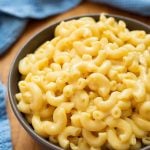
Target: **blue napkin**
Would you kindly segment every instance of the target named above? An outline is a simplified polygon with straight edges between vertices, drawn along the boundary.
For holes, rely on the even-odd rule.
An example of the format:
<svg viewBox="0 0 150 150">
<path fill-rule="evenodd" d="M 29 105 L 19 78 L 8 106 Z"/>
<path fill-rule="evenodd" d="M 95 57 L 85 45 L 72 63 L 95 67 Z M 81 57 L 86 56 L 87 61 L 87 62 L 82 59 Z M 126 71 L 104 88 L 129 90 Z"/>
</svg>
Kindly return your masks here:
<svg viewBox="0 0 150 150">
<path fill-rule="evenodd" d="M 6 111 L 6 107 L 4 99 L 5 99 L 5 89 L 1 83 L 0 81 L 0 150 L 11 150 L 12 148 L 11 140 L 10 131 L 9 121 L 7 117 Z"/>
<path fill-rule="evenodd" d="M 117 7 L 117 8 L 132 12 L 140 15 L 146 16 L 150 16 L 150 0 L 92 0 L 90 1 L 97 2 L 98 2 L 110 5 L 111 6 Z"/>
<path fill-rule="evenodd" d="M 20 35 L 25 27 L 29 19 L 33 18 L 34 19 L 41 19 L 45 18 L 49 16 L 55 15 L 59 13 L 63 12 L 69 9 L 74 7 L 79 4 L 81 0 L 12 0 L 0 0 L 0 55 L 2 55 L 16 40 Z"/>
</svg>

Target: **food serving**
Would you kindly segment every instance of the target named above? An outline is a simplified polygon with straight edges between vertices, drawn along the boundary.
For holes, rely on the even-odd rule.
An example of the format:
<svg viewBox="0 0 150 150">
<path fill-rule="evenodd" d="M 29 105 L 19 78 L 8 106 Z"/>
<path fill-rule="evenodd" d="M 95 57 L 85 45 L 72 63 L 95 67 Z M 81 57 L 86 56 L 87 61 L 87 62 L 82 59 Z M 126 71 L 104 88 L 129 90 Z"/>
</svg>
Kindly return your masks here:
<svg viewBox="0 0 150 150">
<path fill-rule="evenodd" d="M 106 148 L 119 150 L 138 149 L 145 145 L 150 145 L 150 83 L 150 35 L 141 30 L 136 30 L 130 31 L 126 26 L 125 22 L 121 20 L 117 21 L 112 17 L 106 17 L 102 14 L 99 20 L 95 21 L 92 17 L 83 17 L 79 19 L 62 22 L 56 27 L 54 37 L 51 41 L 47 41 L 31 54 L 29 54 L 20 61 L 18 69 L 22 76 L 18 84 L 20 92 L 15 95 L 18 101 L 17 107 L 22 112 L 37 134 L 57 144 L 58 143 L 61 147 L 65 149 L 69 148 L 73 150 L 94 150 Z"/>
</svg>

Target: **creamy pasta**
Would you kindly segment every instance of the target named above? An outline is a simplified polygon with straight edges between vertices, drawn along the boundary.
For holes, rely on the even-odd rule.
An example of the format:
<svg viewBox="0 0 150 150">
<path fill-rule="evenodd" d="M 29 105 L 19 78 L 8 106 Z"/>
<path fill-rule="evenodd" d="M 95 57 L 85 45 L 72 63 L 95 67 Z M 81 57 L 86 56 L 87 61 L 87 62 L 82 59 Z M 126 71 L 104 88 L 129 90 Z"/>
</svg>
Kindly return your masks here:
<svg viewBox="0 0 150 150">
<path fill-rule="evenodd" d="M 56 27 L 54 37 L 51 41 L 47 41 L 31 54 L 29 54 L 19 62 L 19 71 L 22 77 L 18 84 L 20 92 L 15 95 L 18 101 L 17 107 L 25 115 L 28 121 L 33 127 L 36 133 L 54 143 L 58 143 L 63 149 L 82 150 L 98 150 L 105 148 L 119 150 L 138 149 L 144 145 L 150 145 L 150 57 L 150 34 L 147 34 L 145 31 L 137 30 L 130 31 L 126 26 L 125 22 L 121 20 L 117 21 L 112 17 L 107 17 L 102 14 L 97 22 L 92 17 L 84 17 L 79 19 L 62 22 Z"/>
</svg>

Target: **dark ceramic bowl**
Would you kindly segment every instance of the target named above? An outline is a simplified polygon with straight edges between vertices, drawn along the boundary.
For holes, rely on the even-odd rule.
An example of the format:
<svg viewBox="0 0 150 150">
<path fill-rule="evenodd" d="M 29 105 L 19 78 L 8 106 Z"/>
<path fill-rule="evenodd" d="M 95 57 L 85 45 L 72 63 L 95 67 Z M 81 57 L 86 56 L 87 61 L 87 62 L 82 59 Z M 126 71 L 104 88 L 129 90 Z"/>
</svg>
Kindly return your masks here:
<svg viewBox="0 0 150 150">
<path fill-rule="evenodd" d="M 52 143 L 36 134 L 31 126 L 26 120 L 24 116 L 17 108 L 17 102 L 15 96 L 15 94 L 19 92 L 18 87 L 18 82 L 20 79 L 20 75 L 18 71 L 18 64 L 20 60 L 28 54 L 33 52 L 43 43 L 48 40 L 52 39 L 54 36 L 54 31 L 55 27 L 62 21 L 60 21 L 51 25 L 45 29 L 41 31 L 28 41 L 18 53 L 12 64 L 9 75 L 8 82 L 8 93 L 10 102 L 13 110 L 15 114 L 19 121 L 25 129 L 38 143 L 42 144 L 42 146 L 52 150 L 61 150 L 61 148 L 59 146 Z M 148 33 L 150 33 L 150 26 L 149 26 L 138 21 L 133 19 L 121 16 L 115 15 L 106 14 L 106 16 L 110 17 L 114 17 L 116 20 L 120 20 L 120 19 L 126 22 L 127 26 L 130 30 L 135 30 L 139 29 L 140 30 L 144 30 Z M 76 19 L 87 16 L 92 17 L 96 20 L 98 20 L 100 14 L 85 14 L 87 15 L 78 16 L 67 19 L 66 20 Z M 143 148 L 143 150 L 147 150 L 150 149 L 150 146 L 146 146 L 148 147 Z"/>
</svg>

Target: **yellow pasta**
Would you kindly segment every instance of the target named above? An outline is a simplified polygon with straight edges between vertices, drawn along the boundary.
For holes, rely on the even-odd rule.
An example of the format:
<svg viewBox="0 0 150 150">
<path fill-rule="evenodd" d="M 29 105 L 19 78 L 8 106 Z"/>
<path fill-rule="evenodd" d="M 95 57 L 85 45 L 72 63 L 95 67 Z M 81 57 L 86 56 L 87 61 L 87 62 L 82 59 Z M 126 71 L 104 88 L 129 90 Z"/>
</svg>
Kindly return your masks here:
<svg viewBox="0 0 150 150">
<path fill-rule="evenodd" d="M 140 30 L 130 31 L 126 26 L 125 21 L 117 21 L 112 17 L 108 18 L 102 14 L 97 22 L 92 17 L 84 17 L 79 19 L 62 22 L 55 28 L 54 38 L 40 46 L 33 54 L 29 54 L 20 60 L 18 68 L 22 76 L 18 84 L 19 92 L 15 95 L 18 102 L 17 106 L 20 111 L 25 114 L 26 119 L 32 126 L 36 133 L 54 143 L 58 143 L 63 149 L 82 150 L 100 150 L 104 148 L 119 150 L 139 149 L 144 145 L 150 145 L 150 67 L 150 34 Z"/>
</svg>

